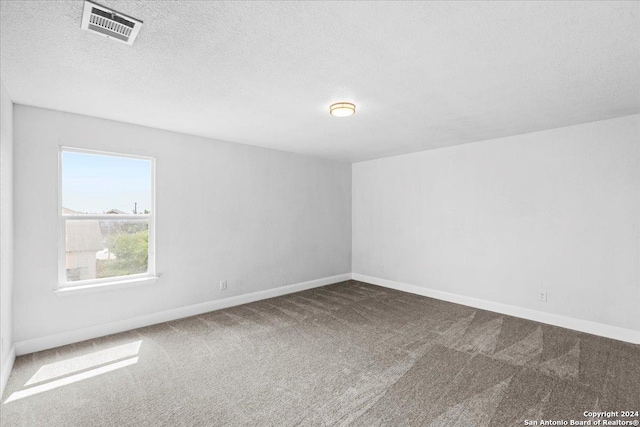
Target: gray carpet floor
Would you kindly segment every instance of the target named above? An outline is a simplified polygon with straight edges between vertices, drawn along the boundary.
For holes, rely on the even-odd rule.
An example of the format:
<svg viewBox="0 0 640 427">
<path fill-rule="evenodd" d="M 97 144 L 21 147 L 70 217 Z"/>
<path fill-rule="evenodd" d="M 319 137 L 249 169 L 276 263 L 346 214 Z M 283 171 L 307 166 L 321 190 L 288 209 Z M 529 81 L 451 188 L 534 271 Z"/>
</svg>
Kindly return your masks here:
<svg viewBox="0 0 640 427">
<path fill-rule="evenodd" d="M 640 410 L 640 347 L 621 342 L 357 282 L 345 282 L 18 357 L 0 406 L 2 426 L 293 426 L 304 425 L 409 426 L 524 426 L 524 420 L 584 420 L 583 411 L 613 410 Z"/>
</svg>

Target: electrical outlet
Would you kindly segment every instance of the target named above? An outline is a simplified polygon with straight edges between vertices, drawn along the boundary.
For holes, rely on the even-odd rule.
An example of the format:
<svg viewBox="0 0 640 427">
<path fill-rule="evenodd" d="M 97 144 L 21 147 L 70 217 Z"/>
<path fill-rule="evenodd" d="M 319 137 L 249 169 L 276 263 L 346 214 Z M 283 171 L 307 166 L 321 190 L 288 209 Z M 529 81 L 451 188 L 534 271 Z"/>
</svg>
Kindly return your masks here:
<svg viewBox="0 0 640 427">
<path fill-rule="evenodd" d="M 545 291 L 540 291 L 538 295 L 538 297 L 539 301 L 546 302 L 547 300 L 547 292 Z"/>
<path fill-rule="evenodd" d="M 220 290 L 226 290 L 227 288 L 227 282 L 226 280 L 222 280 L 221 282 L 220 280 L 219 286 Z"/>
<path fill-rule="evenodd" d="M 380 263 L 379 268 L 380 273 L 384 273 L 384 266 L 385 265 L 381 264 Z"/>
</svg>

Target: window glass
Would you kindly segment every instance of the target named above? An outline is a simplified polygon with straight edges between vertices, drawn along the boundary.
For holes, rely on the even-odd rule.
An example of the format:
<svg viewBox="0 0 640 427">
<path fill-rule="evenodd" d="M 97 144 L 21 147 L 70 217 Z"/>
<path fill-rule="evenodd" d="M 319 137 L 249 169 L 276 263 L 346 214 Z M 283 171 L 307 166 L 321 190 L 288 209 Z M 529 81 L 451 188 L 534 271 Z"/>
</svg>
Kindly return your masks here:
<svg viewBox="0 0 640 427">
<path fill-rule="evenodd" d="M 66 220 L 65 235 L 65 247 L 67 282 L 83 280 L 98 279 L 144 273 L 148 272 L 148 249 L 149 227 L 148 220 L 97 220 L 92 219 L 84 220 Z"/>
<path fill-rule="evenodd" d="M 117 213 L 151 213 L 152 167 L 151 160 L 126 157 L 120 157 L 71 151 L 62 151 L 62 201 L 63 213 L 81 213 L 94 214 Z"/>
<path fill-rule="evenodd" d="M 153 160 L 111 155 L 96 154 L 89 152 L 68 151 L 63 149 L 61 153 L 61 184 L 62 224 L 64 252 L 61 256 L 61 286 L 71 286 L 103 282 L 107 279 L 124 280 L 133 275 L 150 275 L 154 272 L 152 244 L 153 200 Z"/>
</svg>

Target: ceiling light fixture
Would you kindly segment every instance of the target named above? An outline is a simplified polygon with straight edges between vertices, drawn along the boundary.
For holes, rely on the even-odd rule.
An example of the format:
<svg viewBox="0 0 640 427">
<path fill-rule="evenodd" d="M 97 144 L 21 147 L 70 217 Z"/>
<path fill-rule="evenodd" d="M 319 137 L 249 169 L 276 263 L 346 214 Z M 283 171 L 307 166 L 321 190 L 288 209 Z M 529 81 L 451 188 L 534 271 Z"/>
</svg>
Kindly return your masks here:
<svg viewBox="0 0 640 427">
<path fill-rule="evenodd" d="M 331 105 L 329 111 L 332 116 L 339 117 L 347 117 L 355 114 L 356 107 L 355 104 L 346 102 L 338 102 L 340 103 L 335 103 Z"/>
</svg>

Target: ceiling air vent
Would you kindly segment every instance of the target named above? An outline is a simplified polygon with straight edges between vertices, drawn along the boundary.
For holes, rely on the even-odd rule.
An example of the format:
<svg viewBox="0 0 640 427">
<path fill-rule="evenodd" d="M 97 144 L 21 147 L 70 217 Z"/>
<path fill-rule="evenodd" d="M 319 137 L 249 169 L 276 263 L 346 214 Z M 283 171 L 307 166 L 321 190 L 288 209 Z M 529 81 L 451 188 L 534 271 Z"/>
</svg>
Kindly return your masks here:
<svg viewBox="0 0 640 427">
<path fill-rule="evenodd" d="M 141 27 L 143 22 L 120 13 L 87 0 L 84 2 L 84 8 L 81 28 L 108 38 L 132 45 Z"/>
</svg>

